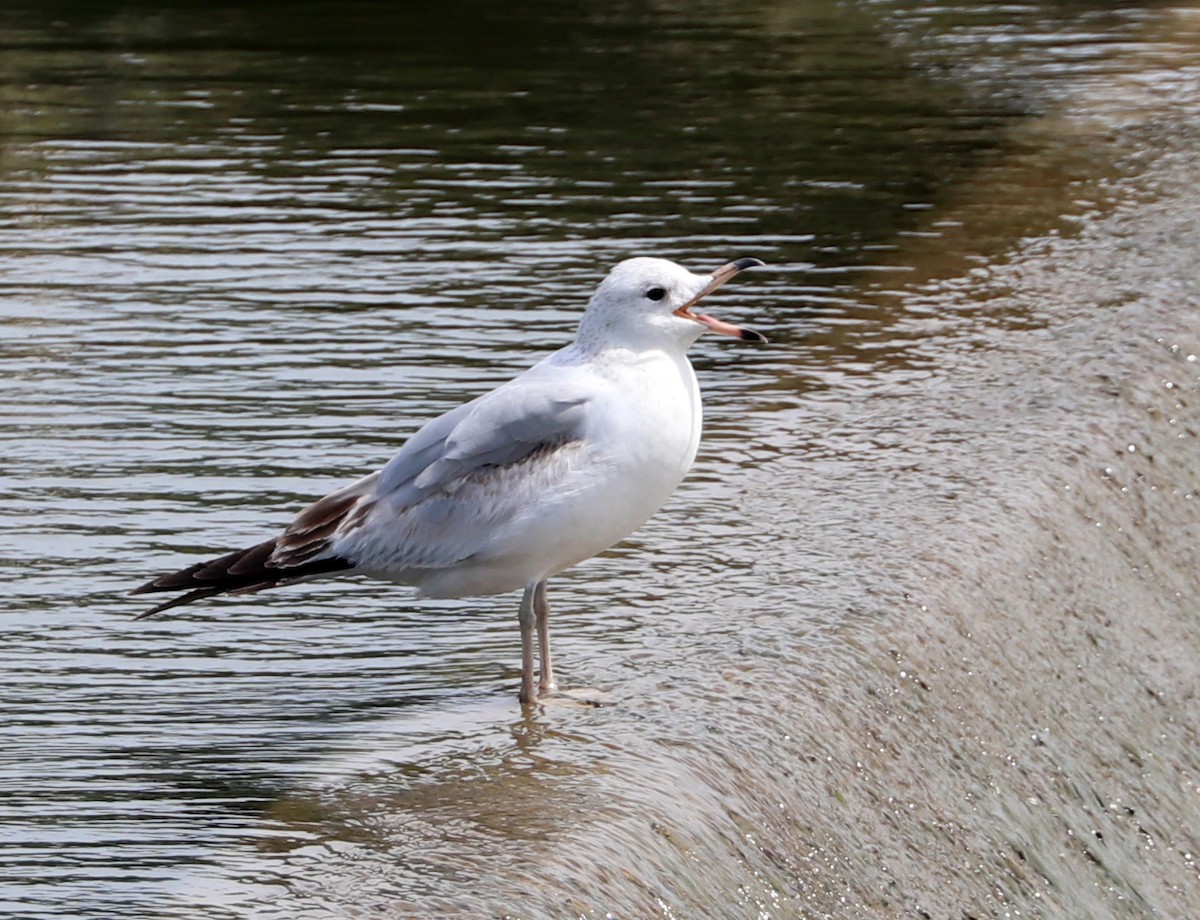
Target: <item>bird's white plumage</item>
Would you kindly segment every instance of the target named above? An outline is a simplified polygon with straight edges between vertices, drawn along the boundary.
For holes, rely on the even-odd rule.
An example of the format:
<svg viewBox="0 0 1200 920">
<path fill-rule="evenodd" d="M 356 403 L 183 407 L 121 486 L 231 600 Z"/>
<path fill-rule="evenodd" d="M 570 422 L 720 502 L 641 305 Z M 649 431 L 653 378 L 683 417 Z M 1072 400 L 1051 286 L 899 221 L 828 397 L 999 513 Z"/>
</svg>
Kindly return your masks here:
<svg viewBox="0 0 1200 920">
<path fill-rule="evenodd" d="M 589 303 L 574 341 L 506 384 L 429 422 L 379 471 L 330 494 L 306 508 L 277 537 L 155 578 L 132 593 L 185 592 L 143 613 L 144 617 L 219 593 L 246 594 L 348 570 L 412 585 L 431 596 L 461 596 L 524 589 L 519 614 L 522 654 L 521 701 L 527 705 L 557 691 L 550 654 L 548 577 L 618 542 L 645 521 L 669 496 L 693 462 L 700 436 L 701 408 L 697 382 L 685 352 L 704 329 L 741 339 L 766 341 L 758 334 L 691 310 L 698 301 L 743 268 L 763 264 L 754 258 L 737 259 L 702 277 L 660 258 L 622 261 L 604 280 Z M 534 633 L 538 650 L 538 678 L 534 678 Z"/>
<path fill-rule="evenodd" d="M 349 487 L 359 498 L 321 553 L 349 560 L 358 572 L 413 585 L 429 596 L 452 596 L 496 593 L 530 586 L 620 541 L 653 514 L 676 488 L 694 459 L 701 431 L 701 405 L 696 379 L 685 352 L 705 326 L 673 313 L 713 281 L 662 259 L 638 258 L 620 263 L 604 280 L 587 307 L 575 340 L 511 381 L 425 425 L 381 471 Z M 276 554 L 287 562 L 286 539 Z"/>
</svg>

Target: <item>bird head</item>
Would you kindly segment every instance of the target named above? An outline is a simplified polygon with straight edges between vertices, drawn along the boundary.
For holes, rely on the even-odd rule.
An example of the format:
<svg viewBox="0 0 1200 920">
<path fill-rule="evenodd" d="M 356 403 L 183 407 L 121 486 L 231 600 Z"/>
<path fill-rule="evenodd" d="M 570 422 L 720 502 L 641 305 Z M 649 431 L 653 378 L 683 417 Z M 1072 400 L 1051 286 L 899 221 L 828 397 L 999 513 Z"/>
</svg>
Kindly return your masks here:
<svg viewBox="0 0 1200 920">
<path fill-rule="evenodd" d="M 699 301 L 741 270 L 765 264 L 755 258 L 743 258 L 727 263 L 710 274 L 698 275 L 673 262 L 658 258 L 638 257 L 623 261 L 614 267 L 595 292 L 581 321 L 579 341 L 595 339 L 628 347 L 671 347 L 686 349 L 706 330 L 748 341 L 766 342 L 761 334 L 694 311 Z"/>
</svg>

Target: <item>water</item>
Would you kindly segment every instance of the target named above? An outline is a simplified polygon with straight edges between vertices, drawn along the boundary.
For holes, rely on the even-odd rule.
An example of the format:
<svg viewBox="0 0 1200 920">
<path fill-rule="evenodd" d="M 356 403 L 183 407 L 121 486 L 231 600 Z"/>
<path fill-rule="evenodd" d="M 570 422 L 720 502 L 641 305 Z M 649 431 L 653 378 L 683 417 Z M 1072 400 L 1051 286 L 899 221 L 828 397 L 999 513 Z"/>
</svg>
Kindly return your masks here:
<svg viewBox="0 0 1200 920">
<path fill-rule="evenodd" d="M 1186 916 L 1197 912 L 1196 561 L 1197 214 L 1198 14 L 1192 7 L 1110 3 L 931 5 L 897 2 L 501 7 L 350 4 L 241 8 L 9 4 L 0 16 L 1 369 L 4 753 L 0 755 L 0 912 L 15 917 L 568 917 Z M 662 254 L 701 270 L 745 254 L 769 261 L 712 299 L 712 312 L 770 335 L 769 349 L 705 339 L 694 349 L 708 412 L 698 467 L 672 503 L 632 540 L 553 583 L 557 661 L 566 681 L 610 689 L 618 706 L 519 713 L 516 597 L 415 602 L 403 590 L 364 582 L 306 586 L 134 623 L 128 589 L 185 561 L 261 538 L 314 496 L 380 465 L 420 422 L 504 379 L 568 338 L 589 290 L 618 258 Z"/>
</svg>

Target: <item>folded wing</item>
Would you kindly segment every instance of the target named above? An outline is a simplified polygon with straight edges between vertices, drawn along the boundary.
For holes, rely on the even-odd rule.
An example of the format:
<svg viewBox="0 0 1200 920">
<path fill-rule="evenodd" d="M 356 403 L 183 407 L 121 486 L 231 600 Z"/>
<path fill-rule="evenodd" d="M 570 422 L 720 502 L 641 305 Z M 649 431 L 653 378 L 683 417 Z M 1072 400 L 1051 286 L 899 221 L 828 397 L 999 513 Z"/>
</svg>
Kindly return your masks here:
<svg viewBox="0 0 1200 920">
<path fill-rule="evenodd" d="M 583 438 L 591 391 L 566 380 L 524 375 L 521 387 L 506 385 L 433 420 L 417 431 L 383 469 L 332 493 L 302 510 L 277 538 L 155 579 L 132 593 L 183 591 L 188 592 L 151 610 L 146 615 L 216 594 L 253 592 L 325 574 L 354 569 L 355 560 L 341 555 L 337 548 L 350 542 L 360 546 L 373 539 L 388 540 L 401 536 L 379 531 L 428 500 L 454 501 L 445 497 L 456 482 L 520 463 L 535 454 L 550 452 Z M 413 556 L 452 566 L 460 554 L 439 554 L 434 547 L 413 547 Z M 403 537 L 420 540 L 421 534 L 409 521 Z"/>
</svg>

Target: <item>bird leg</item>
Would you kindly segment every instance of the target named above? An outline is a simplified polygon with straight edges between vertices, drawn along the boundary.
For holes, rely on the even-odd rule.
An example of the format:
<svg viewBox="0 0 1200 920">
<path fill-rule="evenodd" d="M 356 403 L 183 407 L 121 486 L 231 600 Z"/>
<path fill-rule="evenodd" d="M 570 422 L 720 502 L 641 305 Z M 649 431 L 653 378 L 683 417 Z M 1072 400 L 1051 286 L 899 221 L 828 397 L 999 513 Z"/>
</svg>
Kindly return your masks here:
<svg viewBox="0 0 1200 920">
<path fill-rule="evenodd" d="M 537 695 L 534 680 L 534 653 L 533 649 L 535 620 L 541 620 L 535 613 L 535 595 L 539 586 L 544 590 L 544 582 L 527 586 L 524 592 L 519 611 L 519 619 L 522 649 L 522 678 L 519 699 L 522 704 L 529 705 L 537 702 Z"/>
<path fill-rule="evenodd" d="M 519 614 L 522 642 L 522 684 L 519 698 L 523 705 L 561 703 L 598 707 L 613 705 L 614 701 L 608 694 L 588 688 L 557 689 L 552 667 L 549 631 L 550 610 L 547 598 L 546 584 L 544 580 L 526 587 L 522 600 Z M 533 646 L 535 628 L 539 647 L 540 680 L 534 685 L 534 657 Z"/>
<path fill-rule="evenodd" d="M 542 580 L 534 586 L 533 606 L 536 618 L 540 661 L 540 675 L 538 690 L 539 694 L 553 694 L 557 689 L 552 667 L 549 628 L 550 611 L 546 590 L 546 581 Z"/>
</svg>

